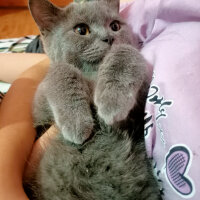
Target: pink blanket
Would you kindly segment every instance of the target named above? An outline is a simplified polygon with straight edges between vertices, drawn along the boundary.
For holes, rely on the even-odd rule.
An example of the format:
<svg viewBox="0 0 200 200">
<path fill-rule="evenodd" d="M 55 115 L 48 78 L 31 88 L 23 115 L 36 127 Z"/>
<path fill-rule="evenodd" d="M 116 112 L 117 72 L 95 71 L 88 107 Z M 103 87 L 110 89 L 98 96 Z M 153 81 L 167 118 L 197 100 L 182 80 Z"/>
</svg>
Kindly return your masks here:
<svg viewBox="0 0 200 200">
<path fill-rule="evenodd" d="M 161 183 L 161 187 L 163 190 L 165 200 L 178 200 L 185 199 L 200 200 L 200 88 L 199 90 L 200 82 L 200 0 L 135 0 L 134 2 L 127 4 L 121 6 L 121 14 L 131 26 L 133 31 L 137 36 L 142 45 L 141 51 L 149 64 L 149 67 L 153 69 L 153 77 L 147 101 L 145 118 L 146 122 L 145 129 L 146 148 L 149 156 L 153 158 L 155 164 L 157 176 Z"/>
</svg>

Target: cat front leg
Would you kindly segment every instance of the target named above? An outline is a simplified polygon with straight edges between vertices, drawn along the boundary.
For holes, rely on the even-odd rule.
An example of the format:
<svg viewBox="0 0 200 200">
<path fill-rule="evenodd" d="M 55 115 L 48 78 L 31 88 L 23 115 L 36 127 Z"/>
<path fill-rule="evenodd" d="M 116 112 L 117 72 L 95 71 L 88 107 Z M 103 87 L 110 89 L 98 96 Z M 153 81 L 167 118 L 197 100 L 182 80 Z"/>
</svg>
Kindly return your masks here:
<svg viewBox="0 0 200 200">
<path fill-rule="evenodd" d="M 34 127 L 47 125 L 52 123 L 53 119 L 52 113 L 51 111 L 45 95 L 45 91 L 44 86 L 45 86 L 44 82 L 41 82 L 36 91 L 33 102 L 33 107 L 32 111 L 33 113 L 33 123 Z"/>
<path fill-rule="evenodd" d="M 146 64 L 144 60 L 139 51 L 130 45 L 123 44 L 121 45 L 114 45 L 108 55 L 104 58 L 103 62 L 99 67 L 97 84 L 95 90 L 94 97 L 94 101 L 98 109 L 98 113 L 100 117 L 104 119 L 107 124 L 112 124 L 126 119 L 131 109 L 135 106 L 138 92 L 144 81 L 146 72 Z"/>
<path fill-rule="evenodd" d="M 48 101 L 54 117 L 55 122 L 61 133 L 65 139 L 72 142 L 77 144 L 81 144 L 91 135 L 93 128 L 94 122 L 93 124 L 93 119 L 90 106 L 91 104 L 92 96 L 91 98 L 92 93 L 90 89 L 90 85 L 88 81 L 83 78 L 80 71 L 72 66 L 56 65 L 58 66 L 53 66 L 53 70 L 51 69 L 49 74 L 47 78 L 48 82 L 49 93 L 47 95 Z"/>
</svg>

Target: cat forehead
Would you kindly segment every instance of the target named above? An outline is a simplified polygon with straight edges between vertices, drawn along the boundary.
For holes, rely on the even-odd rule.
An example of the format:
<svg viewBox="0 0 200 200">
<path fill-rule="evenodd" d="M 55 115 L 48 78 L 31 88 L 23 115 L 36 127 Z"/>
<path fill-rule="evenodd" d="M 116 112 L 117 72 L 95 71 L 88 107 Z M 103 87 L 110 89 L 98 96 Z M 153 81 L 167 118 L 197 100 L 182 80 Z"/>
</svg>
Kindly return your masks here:
<svg viewBox="0 0 200 200">
<path fill-rule="evenodd" d="M 67 14 L 69 19 L 79 22 L 80 21 L 88 23 L 104 23 L 109 20 L 119 20 L 121 19 L 118 13 L 111 9 L 105 2 L 101 2 L 89 1 L 90 2 L 78 3 L 73 3 L 69 6 L 67 7 L 65 11 Z"/>
</svg>

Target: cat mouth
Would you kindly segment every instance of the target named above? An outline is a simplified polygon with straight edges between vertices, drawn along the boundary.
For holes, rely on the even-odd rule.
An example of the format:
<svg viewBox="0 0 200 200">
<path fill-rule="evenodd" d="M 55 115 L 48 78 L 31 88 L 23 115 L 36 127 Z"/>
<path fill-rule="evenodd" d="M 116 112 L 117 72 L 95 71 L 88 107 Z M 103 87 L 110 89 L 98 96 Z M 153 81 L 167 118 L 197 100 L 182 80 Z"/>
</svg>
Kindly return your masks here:
<svg viewBox="0 0 200 200">
<path fill-rule="evenodd" d="M 83 51 L 82 55 L 82 59 L 87 62 L 92 63 L 98 63 L 102 61 L 106 54 L 109 49 L 108 47 L 96 47 L 94 48 L 90 48 Z"/>
</svg>

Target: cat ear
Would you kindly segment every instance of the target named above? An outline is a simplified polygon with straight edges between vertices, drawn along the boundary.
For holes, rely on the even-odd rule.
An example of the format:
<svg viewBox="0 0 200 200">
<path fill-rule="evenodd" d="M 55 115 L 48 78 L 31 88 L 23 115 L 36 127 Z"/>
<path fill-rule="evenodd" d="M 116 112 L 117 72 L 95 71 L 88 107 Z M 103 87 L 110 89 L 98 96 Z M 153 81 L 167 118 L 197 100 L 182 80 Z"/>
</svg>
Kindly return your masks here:
<svg viewBox="0 0 200 200">
<path fill-rule="evenodd" d="M 33 17 L 35 21 L 39 27 L 40 31 L 42 32 L 46 30 L 49 31 L 56 22 L 61 11 L 61 9 L 57 7 L 47 0 L 29 0 L 29 8 Z"/>
<path fill-rule="evenodd" d="M 118 12 L 119 12 L 119 10 L 120 0 L 104 0 L 103 1 L 107 2 L 110 7 Z M 101 1 L 102 1 L 102 0 L 101 0 Z"/>
<path fill-rule="evenodd" d="M 117 11 L 118 12 L 119 12 L 119 8 L 120 0 L 74 0 L 74 2 L 78 2 L 79 3 L 89 1 L 103 1 L 107 3 L 109 7 L 110 7 Z"/>
</svg>

